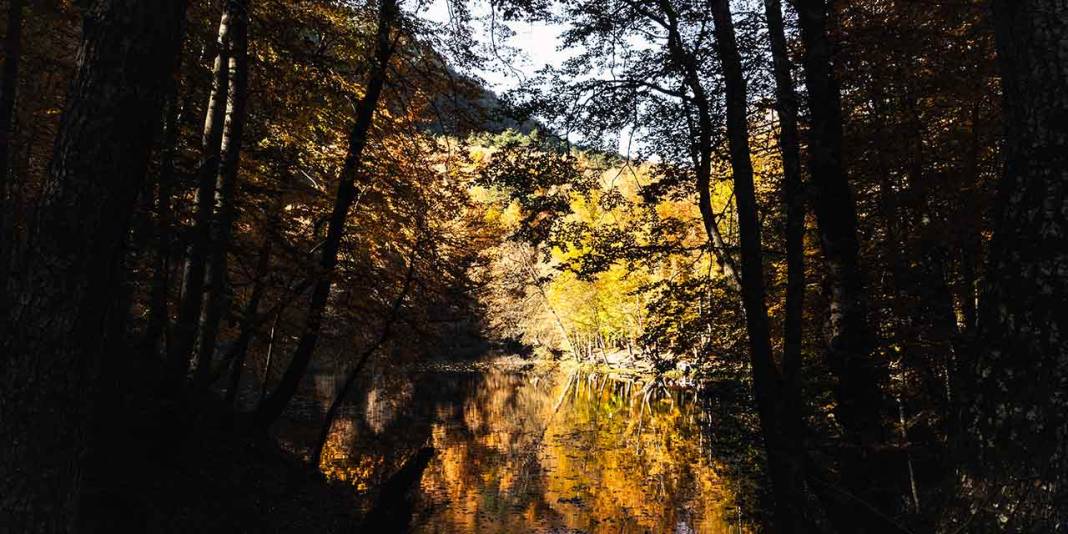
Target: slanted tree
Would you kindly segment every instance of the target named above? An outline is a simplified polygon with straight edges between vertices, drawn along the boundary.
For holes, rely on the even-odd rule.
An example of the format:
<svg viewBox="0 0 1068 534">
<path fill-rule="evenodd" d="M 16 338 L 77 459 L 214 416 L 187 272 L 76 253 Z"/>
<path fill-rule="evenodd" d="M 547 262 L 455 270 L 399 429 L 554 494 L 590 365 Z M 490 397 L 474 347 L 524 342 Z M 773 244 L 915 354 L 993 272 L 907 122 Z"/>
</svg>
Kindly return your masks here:
<svg viewBox="0 0 1068 534">
<path fill-rule="evenodd" d="M 229 53 L 231 24 L 233 15 L 230 9 L 224 9 L 218 27 L 210 93 L 206 109 L 201 140 L 201 152 L 197 172 L 194 221 L 183 267 L 180 298 L 177 317 L 173 329 L 173 338 L 169 348 L 169 360 L 176 373 L 184 373 L 193 354 L 197 337 L 197 328 L 203 301 L 203 290 L 210 243 L 216 183 L 219 171 L 220 147 L 223 132 L 229 89 Z"/>
<path fill-rule="evenodd" d="M 349 210 L 356 198 L 356 181 L 361 171 L 364 150 L 388 73 L 389 64 L 395 45 L 393 33 L 399 19 L 399 10 L 396 0 L 380 0 L 378 11 L 378 23 L 374 56 L 372 60 L 364 94 L 358 105 L 356 118 L 349 134 L 347 153 L 341 171 L 335 203 L 328 223 L 327 236 L 322 245 L 316 281 L 313 287 L 311 299 L 300 337 L 289 364 L 278 385 L 257 409 L 256 418 L 260 425 L 268 426 L 280 416 L 297 390 L 315 350 L 333 283 L 334 272 Z"/>
<path fill-rule="evenodd" d="M 249 6 L 247 0 L 229 0 L 227 5 L 230 21 L 229 42 L 227 58 L 227 91 L 225 116 L 220 139 L 220 159 L 215 187 L 215 198 L 210 229 L 210 251 L 206 267 L 204 284 L 205 294 L 199 327 L 199 338 L 194 376 L 194 381 L 198 387 L 205 387 L 211 375 L 210 370 L 219 329 L 219 324 L 229 300 L 227 278 L 227 256 L 229 252 L 235 208 L 235 197 L 241 149 L 242 134 L 246 118 L 248 74 L 247 58 Z"/>
</svg>

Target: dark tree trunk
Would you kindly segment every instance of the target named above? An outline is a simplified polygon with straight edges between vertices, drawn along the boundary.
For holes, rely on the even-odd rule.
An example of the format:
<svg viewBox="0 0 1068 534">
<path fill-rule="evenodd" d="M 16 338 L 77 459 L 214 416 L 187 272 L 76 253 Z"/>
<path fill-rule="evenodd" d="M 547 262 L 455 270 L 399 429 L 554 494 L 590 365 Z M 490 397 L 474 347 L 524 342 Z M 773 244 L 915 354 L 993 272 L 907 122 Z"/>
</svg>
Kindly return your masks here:
<svg viewBox="0 0 1068 534">
<path fill-rule="evenodd" d="M 18 80 L 19 63 L 21 58 L 22 24 L 24 9 L 24 0 L 10 0 L 4 42 L 4 62 L 0 76 L 0 301 L 1 303 L 11 259 L 11 249 L 8 225 L 13 223 L 9 220 L 12 214 L 7 202 L 10 147 L 14 125 L 14 111 Z"/>
<path fill-rule="evenodd" d="M 202 151 L 197 176 L 194 223 L 183 269 L 180 300 L 177 319 L 173 329 L 169 353 L 169 359 L 175 373 L 185 373 L 195 345 L 198 321 L 203 301 L 203 290 L 215 193 L 215 185 L 219 169 L 220 149 L 229 83 L 228 84 L 229 66 L 228 53 L 231 12 L 227 9 L 222 14 L 218 28 L 217 49 L 213 67 L 212 86 L 205 114 L 202 138 Z"/>
<path fill-rule="evenodd" d="M 0 349 L 5 358 L 0 387 L 0 523 L 12 531 L 66 531 L 75 527 L 89 426 L 98 407 L 94 403 L 108 359 L 116 357 L 102 333 L 113 332 L 125 312 L 111 304 L 120 290 L 121 275 L 118 270 L 131 215 L 144 180 L 153 138 L 158 130 L 163 98 L 178 53 L 185 2 L 178 0 L 97 0 L 87 12 L 82 42 L 78 54 L 78 69 L 64 111 L 49 172 L 50 178 L 35 219 L 24 275 L 6 318 Z"/>
<path fill-rule="evenodd" d="M 998 187 L 998 209 L 979 314 L 978 383 L 973 423 L 987 475 L 1001 482 L 1016 481 L 1025 485 L 1027 498 L 1052 498 L 1062 525 L 1068 514 L 1063 504 L 1068 500 L 1068 362 L 1068 275 L 1068 190 L 1068 25 L 1068 5 L 1059 0 L 996 0 L 991 3 L 1004 93 L 1005 141 L 1005 168 Z"/>
<path fill-rule="evenodd" d="M 350 133 L 348 151 L 339 179 L 338 191 L 333 211 L 329 223 L 326 239 L 322 246 L 318 277 L 314 287 L 308 312 L 298 344 L 278 386 L 259 406 L 256 416 L 261 425 L 268 426 L 279 417 L 295 393 L 314 352 L 332 286 L 334 272 L 348 212 L 356 196 L 355 182 L 362 163 L 362 155 L 387 74 L 388 63 L 393 51 L 391 37 L 392 30 L 398 14 L 396 0 L 380 0 L 375 58 L 372 64 L 366 91 L 358 106 L 356 120 Z"/>
<path fill-rule="evenodd" d="M 248 0 L 229 0 L 227 6 L 230 17 L 230 43 L 228 57 L 228 82 L 227 105 L 220 146 L 221 156 L 216 184 L 214 215 L 210 228 L 210 251 L 205 276 L 205 299 L 200 321 L 200 336 L 194 375 L 196 386 L 202 388 L 207 386 L 221 318 L 230 300 L 227 285 L 227 256 L 230 245 L 235 208 L 235 194 L 247 97 L 247 50 Z"/>
<path fill-rule="evenodd" d="M 901 487 L 901 469 L 883 453 L 891 436 L 883 422 L 889 404 L 880 387 L 886 380 L 886 365 L 875 360 L 873 353 L 874 338 L 869 322 L 867 297 L 859 262 L 856 207 L 842 161 L 843 127 L 838 84 L 833 71 L 833 49 L 828 33 L 828 8 L 826 0 L 793 0 L 798 12 L 802 38 L 805 48 L 803 65 L 809 96 L 811 122 L 808 146 L 813 194 L 810 200 L 816 215 L 830 290 L 829 343 L 824 357 L 835 378 L 835 415 L 846 439 L 840 455 L 841 478 L 852 504 L 840 506 L 835 512 L 840 528 L 856 532 L 889 530 Z"/>
<path fill-rule="evenodd" d="M 799 399 L 788 399 L 783 396 L 786 391 L 772 354 L 763 267 L 761 233 L 750 152 L 747 107 L 747 89 L 740 55 L 737 48 L 729 0 L 711 0 L 709 4 L 712 12 L 717 51 L 723 68 L 725 87 L 728 144 L 739 224 L 741 248 L 741 293 L 745 314 L 755 395 L 768 457 L 769 470 L 775 502 L 775 526 L 777 532 L 794 532 L 803 530 L 803 456 L 798 446 L 800 437 L 800 421 L 788 420 L 800 414 L 790 409 L 799 403 Z"/>
<path fill-rule="evenodd" d="M 792 75 L 780 0 L 764 0 L 776 88 L 776 109 L 780 125 L 779 144 L 783 165 L 783 178 L 782 191 L 786 214 L 785 229 L 787 273 L 782 361 L 784 386 L 794 388 L 799 387 L 799 374 L 802 344 L 805 284 L 804 244 L 805 222 L 805 203 L 801 170 L 800 139 L 798 125 L 798 99 Z M 800 391 L 795 396 L 800 399 Z"/>
<path fill-rule="evenodd" d="M 173 189 L 175 177 L 175 159 L 177 155 L 181 113 L 178 102 L 178 93 L 181 58 L 179 57 L 165 97 L 163 118 L 164 122 L 159 154 L 160 161 L 156 187 L 156 255 L 153 276 L 151 285 L 148 318 L 142 345 L 145 351 L 153 355 L 159 355 L 164 342 L 169 323 L 168 295 L 170 291 L 173 214 Z"/>
</svg>

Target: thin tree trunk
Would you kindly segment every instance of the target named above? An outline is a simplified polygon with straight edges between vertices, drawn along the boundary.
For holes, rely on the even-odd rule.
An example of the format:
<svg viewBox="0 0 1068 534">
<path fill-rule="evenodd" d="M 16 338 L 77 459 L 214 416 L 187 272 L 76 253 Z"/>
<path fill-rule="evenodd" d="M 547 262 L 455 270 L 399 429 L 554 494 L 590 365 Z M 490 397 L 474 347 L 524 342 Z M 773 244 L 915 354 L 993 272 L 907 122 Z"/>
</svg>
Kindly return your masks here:
<svg viewBox="0 0 1068 534">
<path fill-rule="evenodd" d="M 268 383 L 270 375 L 277 332 L 283 311 L 280 308 L 275 315 L 275 319 L 270 330 L 265 360 L 264 370 L 261 382 L 260 394 L 257 403 L 257 409 L 263 404 L 267 397 Z"/>
<path fill-rule="evenodd" d="M 75 78 L 65 107 L 49 172 L 50 178 L 37 213 L 23 274 L 0 336 L 5 362 L 0 379 L 0 523 L 14 532 L 75 530 L 90 422 L 99 415 L 96 401 L 106 360 L 116 354 L 106 342 L 123 312 L 108 305 L 119 291 L 122 277 L 118 270 L 130 219 L 146 173 L 152 141 L 157 131 L 167 84 L 180 45 L 185 3 L 179 0 L 97 0 L 87 12 Z"/>
<path fill-rule="evenodd" d="M 388 341 L 391 334 L 392 328 L 399 316 L 401 307 L 410 289 L 414 276 L 415 263 L 413 259 L 409 264 L 401 291 L 392 303 L 389 314 L 386 319 L 379 337 L 361 353 L 357 363 L 347 375 L 342 387 L 336 395 L 327 411 L 314 449 L 311 457 L 313 466 L 320 466 L 322 452 L 339 409 L 343 403 L 363 368 L 371 356 L 383 345 Z"/>
<path fill-rule="evenodd" d="M 964 233 L 960 247 L 960 278 L 958 294 L 963 325 L 960 329 L 961 336 L 966 340 L 972 340 L 977 324 L 978 311 L 977 306 L 977 269 L 980 263 L 981 238 L 979 230 L 971 225 L 966 225 L 963 229 Z M 977 130 L 980 119 L 979 106 L 975 105 L 972 112 L 969 145 L 966 168 L 969 177 L 977 183 L 981 180 L 980 171 L 980 153 L 982 149 L 980 137 Z"/>
<path fill-rule="evenodd" d="M 777 532 L 793 532 L 805 529 L 800 520 L 803 513 L 803 457 L 797 444 L 801 436 L 788 433 L 800 430 L 800 422 L 790 421 L 788 417 L 800 413 L 789 409 L 799 403 L 799 399 L 785 399 L 780 373 L 776 368 L 772 352 L 762 258 L 761 232 L 750 153 L 747 108 L 747 89 L 740 56 L 737 47 L 729 0 L 711 0 L 709 5 L 713 16 L 716 46 L 724 73 L 728 140 L 739 224 L 741 247 L 741 283 L 755 395 L 768 457 L 769 469 L 775 501 L 775 526 Z"/>
<path fill-rule="evenodd" d="M 901 463 L 882 454 L 893 437 L 884 422 L 890 402 L 879 386 L 886 381 L 886 365 L 875 360 L 873 353 L 874 338 L 869 322 L 867 297 L 859 262 L 856 207 L 842 162 L 843 127 L 838 84 L 833 71 L 833 49 L 828 33 L 828 9 L 826 0 L 793 0 L 798 12 L 802 38 L 805 46 L 804 66 L 811 116 L 809 143 L 810 174 L 813 187 L 812 205 L 816 215 L 830 289 L 829 343 L 824 357 L 835 378 L 836 419 L 842 428 L 846 442 L 840 453 L 840 469 L 846 492 L 865 505 L 839 506 L 834 512 L 840 528 L 861 533 L 890 527 L 887 519 L 893 516 L 899 496 L 903 491 Z"/>
<path fill-rule="evenodd" d="M 577 350 L 573 339 L 556 310 L 552 305 L 535 269 L 535 262 L 532 260 L 525 262 L 525 266 L 531 279 L 532 283 L 538 291 L 547 309 L 553 317 L 554 323 L 567 346 L 569 351 L 576 360 L 580 360 L 581 356 Z"/>
<path fill-rule="evenodd" d="M 396 0 L 380 0 L 376 50 L 365 94 L 359 104 L 356 120 L 350 134 L 348 152 L 339 179 L 338 191 L 334 208 L 329 222 L 326 240 L 323 244 L 318 276 L 301 336 L 290 362 L 277 388 L 266 398 L 257 411 L 257 419 L 261 425 L 268 426 L 279 417 L 295 393 L 314 352 L 332 285 L 334 272 L 348 212 L 356 196 L 355 181 L 362 165 L 362 155 L 387 74 L 388 63 L 393 51 L 391 39 L 392 30 L 398 16 Z"/>
<path fill-rule="evenodd" d="M 227 101 L 229 68 L 228 51 L 231 13 L 228 9 L 223 11 L 218 28 L 217 49 L 212 72 L 212 87 L 205 115 L 202 137 L 201 157 L 198 170 L 194 223 L 183 269 L 180 302 L 177 319 L 173 329 L 173 340 L 170 347 L 169 359 L 175 373 L 185 374 L 196 341 L 197 325 L 203 299 L 203 288 L 209 244 L 216 180 L 219 168 L 220 146 Z"/>
<path fill-rule="evenodd" d="M 718 221 L 711 202 L 711 160 L 713 152 L 712 137 L 714 129 L 710 102 L 699 75 L 697 61 L 692 52 L 687 49 L 680 33 L 678 15 L 670 0 L 659 0 L 658 5 L 661 16 L 649 11 L 642 2 L 630 1 L 631 7 L 663 27 L 668 32 L 667 45 L 670 58 L 681 75 L 686 86 L 693 95 L 693 100 L 698 116 L 696 128 L 697 139 L 695 145 L 696 186 L 699 198 L 698 203 L 704 229 L 711 244 L 713 256 L 718 266 L 732 288 L 741 290 L 741 277 L 737 266 L 727 247 L 718 226 Z"/>
<path fill-rule="evenodd" d="M 1068 115 L 1068 25 L 1068 6 L 1061 0 L 993 0 L 993 20 L 1004 94 L 1005 166 L 998 188 L 997 212 L 979 315 L 976 375 L 978 383 L 972 421 L 985 474 L 998 483 L 1022 484 L 1026 493 L 1007 492 L 1054 507 L 1049 526 L 1068 519 L 1068 407 L 1068 339 L 1068 276 L 1064 275 L 1068 259 L 1068 130 L 1065 126 Z"/>
<path fill-rule="evenodd" d="M 194 373 L 194 383 L 198 388 L 207 387 L 221 318 L 230 300 L 227 287 L 227 255 L 230 245 L 235 208 L 235 194 L 247 97 L 247 56 L 248 0 L 228 0 L 227 9 L 230 14 L 230 43 L 228 49 L 228 86 L 226 111 L 220 144 L 221 156 L 215 190 L 214 216 L 210 228 L 210 251 L 205 276 L 205 298 L 200 320 L 200 336 Z"/>
</svg>

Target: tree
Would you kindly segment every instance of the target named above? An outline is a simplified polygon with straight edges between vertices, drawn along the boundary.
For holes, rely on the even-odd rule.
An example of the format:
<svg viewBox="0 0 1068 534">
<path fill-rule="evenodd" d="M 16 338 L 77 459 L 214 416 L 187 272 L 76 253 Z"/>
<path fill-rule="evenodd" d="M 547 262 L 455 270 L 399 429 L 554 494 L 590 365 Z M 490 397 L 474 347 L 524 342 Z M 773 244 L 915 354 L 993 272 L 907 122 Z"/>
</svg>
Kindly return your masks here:
<svg viewBox="0 0 1068 534">
<path fill-rule="evenodd" d="M 784 228 L 787 270 L 783 332 L 782 370 L 784 387 L 796 389 L 800 387 L 800 366 L 803 337 L 803 319 L 805 284 L 804 240 L 806 211 L 801 170 L 800 137 L 798 126 L 798 99 L 791 70 L 780 0 L 764 0 L 772 58 L 776 97 L 775 104 L 779 122 L 779 145 L 783 166 L 782 196 L 786 211 Z M 786 396 L 800 398 L 800 390 Z"/>
<path fill-rule="evenodd" d="M 769 471 L 776 503 L 775 528 L 782 532 L 804 531 L 805 527 L 801 521 L 803 513 L 804 450 L 799 446 L 802 437 L 799 405 L 800 397 L 789 397 L 790 393 L 800 393 L 796 385 L 787 384 L 773 357 L 766 300 L 760 223 L 754 184 L 749 142 L 747 87 L 737 46 L 729 0 L 714 0 L 710 3 L 717 51 L 721 62 L 725 82 L 728 146 L 738 216 L 741 254 L 741 288 L 755 395 L 768 457 Z"/>
<path fill-rule="evenodd" d="M 220 137 L 220 161 L 215 187 L 215 198 L 210 229 L 210 252 L 205 273 L 205 298 L 200 318 L 198 355 L 193 380 L 200 387 L 207 387 L 221 317 L 229 299 L 227 293 L 227 256 L 229 252 L 235 208 L 235 196 L 243 130 L 246 117 L 248 74 L 247 55 L 249 7 L 247 0 L 230 0 L 227 5 L 230 18 L 229 44 L 227 57 L 228 83 L 225 118 Z"/>
<path fill-rule="evenodd" d="M 3 67 L 0 71 L 0 213 L 0 239 L 9 240 L 8 220 L 11 216 L 7 201 L 10 166 L 10 156 L 15 103 L 22 43 L 22 22 L 24 14 L 24 0 L 10 0 L 8 9 L 5 38 L 3 43 L 4 51 Z M 6 242 L 0 250 L 0 294 L 3 294 L 3 287 L 6 283 L 10 259 L 11 246 Z"/>
<path fill-rule="evenodd" d="M 695 128 L 696 176 L 696 186 L 699 197 L 699 205 L 703 224 L 716 256 L 719 266 L 734 287 L 739 290 L 741 283 L 741 276 L 721 234 L 711 198 L 711 183 L 714 126 L 711 104 L 700 76 L 697 57 L 693 51 L 687 49 L 680 32 L 677 10 L 670 1 L 662 0 L 658 2 L 661 15 L 649 12 L 639 3 L 635 3 L 635 8 L 662 26 L 668 32 L 666 45 L 671 59 L 679 70 L 686 86 L 692 94 L 692 102 L 697 112 L 697 123 Z"/>
<path fill-rule="evenodd" d="M 396 0 L 380 0 L 375 53 L 372 61 L 365 94 L 359 103 L 357 116 L 349 135 L 348 150 L 341 172 L 335 204 L 329 220 L 326 238 L 324 242 L 308 311 L 298 344 L 280 383 L 258 408 L 256 418 L 261 425 L 267 426 L 279 417 L 295 393 L 315 350 L 333 282 L 334 269 L 337 264 L 340 244 L 349 210 L 356 197 L 355 182 L 361 171 L 363 153 L 386 78 L 390 60 L 395 46 L 393 32 L 399 16 Z"/>
<path fill-rule="evenodd" d="M 888 528 L 887 519 L 893 516 L 901 471 L 881 453 L 890 439 L 881 419 L 887 403 L 881 386 L 885 381 L 886 367 L 876 360 L 873 351 L 875 343 L 869 322 L 867 297 L 859 257 L 856 208 L 848 178 L 843 167 L 843 125 L 840 90 L 834 71 L 834 50 L 829 34 L 829 5 L 825 0 L 793 0 L 798 13 L 804 49 L 803 63 L 811 121 L 808 140 L 810 178 L 813 191 L 811 202 L 817 221 L 830 290 L 829 340 L 824 359 L 835 378 L 836 419 L 842 428 L 847 442 L 839 454 L 842 482 L 851 496 L 861 501 L 856 513 L 838 513 L 839 528 L 854 531 Z"/>
<path fill-rule="evenodd" d="M 0 190 L 6 191 L 7 176 L 9 172 L 9 160 L 12 123 L 14 112 L 15 98 L 18 81 L 19 64 L 21 57 L 22 35 L 22 22 L 24 14 L 24 0 L 12 0 L 8 6 L 6 29 L 4 41 L 4 59 L 2 71 L 0 78 Z"/>
<path fill-rule="evenodd" d="M 162 133 L 159 150 L 159 167 L 156 178 L 155 232 L 156 244 L 156 253 L 148 307 L 148 319 L 141 345 L 151 355 L 166 354 L 166 341 L 170 322 L 168 299 L 171 277 L 174 212 L 175 165 L 178 155 L 179 129 L 183 111 L 178 100 L 179 80 L 183 58 L 179 57 L 164 98 Z"/>
<path fill-rule="evenodd" d="M 50 180 L 39 209 L 24 270 L 6 318 L 1 349 L 7 357 L 0 387 L 0 508 L 4 524 L 16 530 L 66 530 L 73 527 L 79 503 L 82 462 L 101 378 L 119 364 L 117 340 L 101 333 L 111 333 L 127 312 L 111 304 L 123 278 L 118 266 L 133 206 L 145 177 L 152 139 L 158 128 L 164 94 L 180 46 L 185 4 L 182 0 L 100 0 L 87 11 L 76 76 L 65 108 L 50 170 Z"/>
<path fill-rule="evenodd" d="M 201 142 L 201 155 L 197 170 L 197 182 L 194 223 L 182 273 L 181 294 L 177 317 L 173 330 L 173 341 L 170 345 L 169 360 L 176 372 L 185 372 L 195 347 L 198 322 L 202 308 L 205 273 L 210 245 L 216 182 L 218 176 L 221 147 L 229 88 L 229 59 L 230 35 L 233 13 L 229 8 L 232 3 L 227 1 L 227 9 L 223 10 L 218 27 L 215 56 L 212 71 L 212 83 L 204 120 Z"/>
</svg>

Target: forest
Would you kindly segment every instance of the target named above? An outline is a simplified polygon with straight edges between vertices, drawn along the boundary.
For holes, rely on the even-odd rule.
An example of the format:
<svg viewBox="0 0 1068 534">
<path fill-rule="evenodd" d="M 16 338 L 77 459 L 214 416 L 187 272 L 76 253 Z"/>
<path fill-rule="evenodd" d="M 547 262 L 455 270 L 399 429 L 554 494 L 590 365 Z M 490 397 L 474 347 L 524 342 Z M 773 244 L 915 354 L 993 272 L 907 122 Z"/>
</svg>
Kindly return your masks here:
<svg viewBox="0 0 1068 534">
<path fill-rule="evenodd" d="M 1068 532 L 1068 154 L 1068 3 L 1051 0 L 2 0 L 0 15 L 0 532 L 594 532 L 859 533 Z"/>
</svg>

